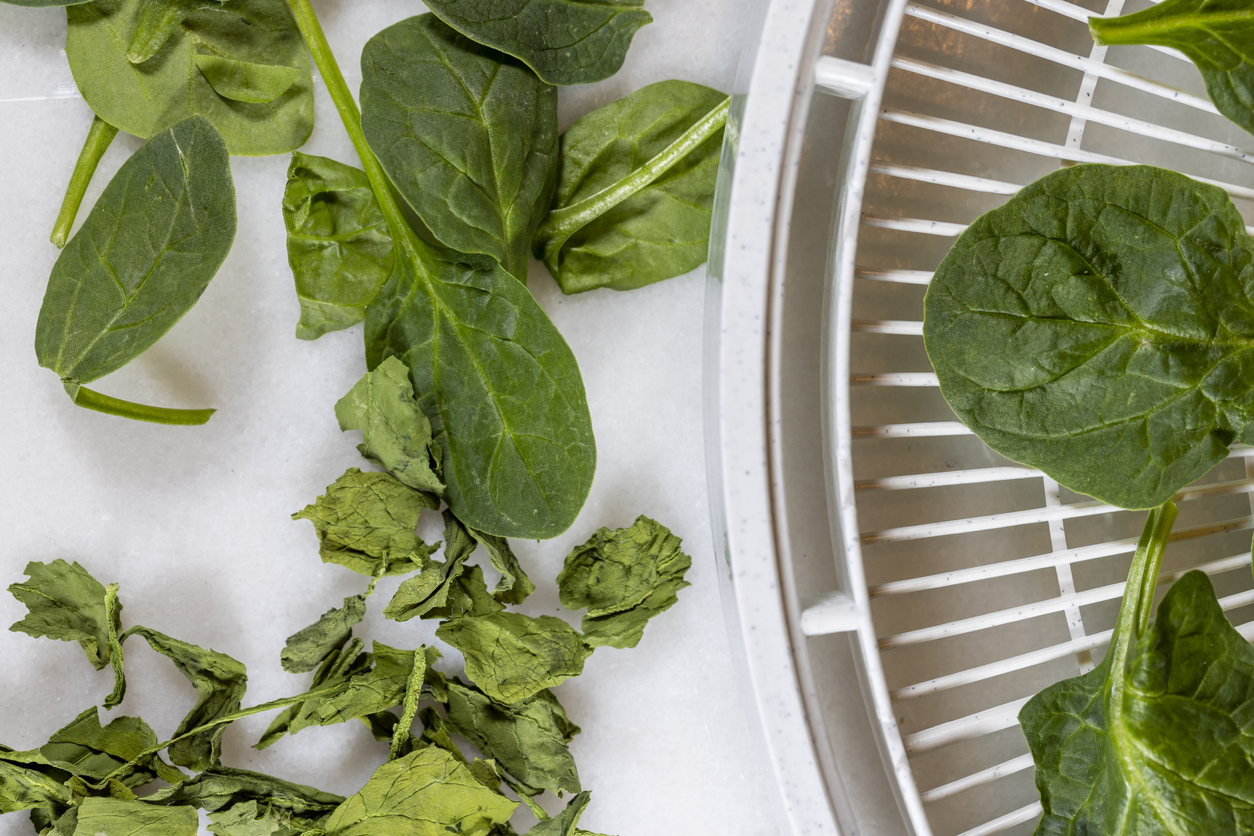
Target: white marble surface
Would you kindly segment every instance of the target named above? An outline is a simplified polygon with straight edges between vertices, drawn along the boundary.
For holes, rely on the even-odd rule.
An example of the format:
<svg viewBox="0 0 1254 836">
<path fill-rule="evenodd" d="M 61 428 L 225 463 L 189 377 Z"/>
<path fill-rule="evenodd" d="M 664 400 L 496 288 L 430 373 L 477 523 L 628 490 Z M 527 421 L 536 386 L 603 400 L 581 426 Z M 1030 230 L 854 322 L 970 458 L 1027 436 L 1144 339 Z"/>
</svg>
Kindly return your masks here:
<svg viewBox="0 0 1254 836">
<path fill-rule="evenodd" d="M 233 159 L 241 222 L 232 253 L 197 307 L 147 354 L 94 387 L 109 394 L 168 406 L 217 406 L 219 413 L 203 428 L 170 428 L 125 421 L 72 407 L 54 374 L 37 367 L 31 345 L 47 275 L 58 253 L 46 240 L 91 113 L 75 91 L 63 56 L 63 12 L 0 5 L 0 205 L 5 326 L 0 332 L 0 585 L 20 581 L 27 561 L 78 560 L 103 582 L 120 583 L 124 625 L 140 624 L 228 653 L 249 666 L 249 705 L 300 691 L 308 678 L 283 673 L 277 661 L 285 637 L 363 586 L 360 576 L 320 562 L 311 525 L 288 519 L 348 467 L 362 464 L 352 436 L 338 432 L 331 406 L 364 371 L 360 327 L 305 343 L 293 338 L 298 309 L 285 260 L 280 202 L 287 158 Z M 638 291 L 563 298 L 540 265 L 533 265 L 530 286 L 566 336 L 583 368 L 598 444 L 599 466 L 589 502 L 569 533 L 550 542 L 515 544 L 538 589 L 525 610 L 560 615 L 554 580 L 566 552 L 602 525 L 624 526 L 642 512 L 669 524 L 693 555 L 692 586 L 634 650 L 599 649 L 580 676 L 557 691 L 573 718 L 586 729 L 573 744 L 584 785 L 594 796 L 580 826 L 610 834 L 774 834 L 768 789 L 757 764 L 731 663 L 711 551 L 701 432 L 701 324 L 704 271 Z M 656 23 L 639 32 L 624 70 L 608 82 L 561 91 L 562 124 L 651 80 L 679 77 L 729 89 L 736 71 L 739 18 L 752 0 L 649 0 Z M 30 749 L 110 691 L 110 671 L 93 672 L 78 646 L 0 631 L 0 743 Z M 237 722 L 226 734 L 224 761 L 348 795 L 360 787 L 387 753 L 358 723 L 307 730 L 260 753 L 250 748 L 270 719 L 264 715 Z M 192 690 L 167 662 L 136 641 L 127 644 L 128 697 L 116 714 L 141 715 L 166 739 L 192 701 Z M 359 49 L 371 33 L 422 9 L 403 0 L 323 0 L 316 4 L 351 86 L 357 87 Z M 397 583 L 382 583 L 361 634 L 403 647 L 433 640 L 431 624 L 387 622 L 377 613 Z M 320 83 L 317 129 L 304 150 L 355 162 L 351 148 Z M 138 140 L 121 136 L 102 164 L 87 202 L 88 207 Z M 0 836 L 33 833 L 24 813 L 0 816 Z M 26 609 L 0 593 L 0 626 L 20 620 Z"/>
</svg>

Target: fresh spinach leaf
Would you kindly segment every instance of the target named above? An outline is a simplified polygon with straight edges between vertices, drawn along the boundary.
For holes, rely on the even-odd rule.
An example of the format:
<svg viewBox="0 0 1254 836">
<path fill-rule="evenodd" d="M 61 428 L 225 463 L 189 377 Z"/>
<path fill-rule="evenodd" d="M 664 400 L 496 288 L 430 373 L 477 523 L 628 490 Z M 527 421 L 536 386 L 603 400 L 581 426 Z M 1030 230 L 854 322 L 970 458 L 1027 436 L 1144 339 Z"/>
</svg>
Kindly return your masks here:
<svg viewBox="0 0 1254 836">
<path fill-rule="evenodd" d="M 458 733 L 475 745 L 485 756 L 494 760 L 517 781 L 516 789 L 523 794 L 536 795 L 546 790 L 556 793 L 580 791 L 577 767 L 567 745 L 581 729 L 569 720 L 563 708 L 550 690 L 544 689 L 511 705 L 502 705 L 480 690 L 453 680 L 448 682 L 448 723 Z"/>
<path fill-rule="evenodd" d="M 691 558 L 680 550 L 681 541 L 662 525 L 641 515 L 631 527 L 612 531 L 602 528 L 586 543 L 572 551 L 558 577 L 559 594 L 562 605 L 571 610 L 588 608 L 581 624 L 585 641 L 590 647 L 609 646 L 624 648 L 637 646 L 649 619 L 667 609 L 677 601 L 677 591 L 690 585 L 683 576 L 691 566 Z"/>
<path fill-rule="evenodd" d="M 441 623 L 435 634 L 461 652 L 465 658 L 467 676 L 487 695 L 502 705 L 511 705 L 581 673 L 584 662 L 591 651 L 582 641 L 578 633 L 561 620 L 550 616 L 529 617 L 521 613 L 498 612 L 476 617 L 462 617 Z"/>
<path fill-rule="evenodd" d="M 152 138 L 119 169 L 80 229 L 55 262 L 36 326 L 35 348 L 39 364 L 59 374 L 77 404 L 118 413 L 117 404 L 101 406 L 98 395 L 80 386 L 121 368 L 157 341 L 196 303 L 228 253 L 236 228 L 234 193 L 226 149 L 214 128 L 202 117 L 190 117 Z M 204 423 L 213 410 L 168 410 L 131 404 L 130 418 L 172 423 Z"/>
<path fill-rule="evenodd" d="M 586 84 L 606 79 L 619 70 L 636 31 L 653 20 L 643 8 L 643 0 L 446 0 L 432 0 L 425 5 L 447 24 L 471 39 L 518 58 L 532 68 L 547 83 L 557 85 Z"/>
<path fill-rule="evenodd" d="M 1239 0 L 1166 0 L 1142 11 L 1113 18 L 1089 18 L 1091 35 L 1099 45 L 1137 44 L 1154 44 L 1178 50 L 1196 65 L 1204 80 L 1208 95 L 1220 113 L 1246 131 L 1254 134 L 1254 31 L 1249 4 Z"/>
<path fill-rule="evenodd" d="M 126 801 L 112 798 L 93 797 L 85 799 L 78 809 L 77 824 L 73 836 L 196 836 L 198 829 L 198 819 L 194 808 L 183 806 L 158 806 L 139 800 Z"/>
<path fill-rule="evenodd" d="M 311 505 L 293 515 L 293 519 L 308 519 L 313 523 L 320 542 L 320 555 L 324 562 L 336 563 L 371 578 L 405 574 L 424 568 L 437 545 L 426 545 L 414 532 L 423 509 L 434 510 L 439 504 L 437 499 L 429 494 L 413 490 L 388 474 L 350 468 Z"/>
<path fill-rule="evenodd" d="M 27 582 L 11 584 L 7 590 L 30 611 L 24 618 L 10 627 L 11 631 L 66 641 L 78 641 L 96 671 L 108 664 L 112 667 L 115 680 L 114 690 L 104 702 L 108 708 L 118 705 L 124 696 L 123 650 L 119 639 L 121 603 L 117 600 L 117 584 L 102 585 L 77 562 L 71 564 L 59 559 L 47 564 L 31 562 L 26 567 Z"/>
<path fill-rule="evenodd" d="M 281 664 L 284 670 L 294 673 L 313 671 L 331 654 L 339 650 L 351 636 L 353 628 L 363 620 L 366 609 L 365 595 L 357 595 L 344 598 L 342 607 L 329 610 L 320 617 L 318 621 L 289 637 L 281 654 Z"/>
<path fill-rule="evenodd" d="M 457 251 L 488 254 L 522 282 L 526 283 L 531 237 L 550 204 L 556 180 L 558 135 L 556 89 L 539 80 L 528 67 L 459 35 L 434 16 L 427 13 L 398 23 L 375 35 L 362 50 L 361 125 L 370 146 L 399 191 L 439 242 Z"/>
<path fill-rule="evenodd" d="M 225 724 L 216 725 L 188 737 L 182 736 L 239 710 L 247 685 L 245 666 L 229 656 L 175 639 L 145 627 L 134 627 L 126 633 L 141 635 L 154 650 L 170 659 L 197 691 L 197 701 L 175 730 L 175 741 L 168 749 L 171 762 L 200 772 L 219 764 L 221 751 L 221 740 L 226 728 Z"/>
<path fill-rule="evenodd" d="M 1152 512 L 1136 553 L 1111 645 L 1102 663 L 1090 673 L 1052 685 L 1023 706 L 1019 718 L 1032 751 L 1044 814 L 1036 833 L 1230 834 L 1247 833 L 1254 824 L 1254 750 L 1247 730 L 1254 707 L 1254 649 L 1227 621 L 1206 575 L 1190 571 L 1173 585 L 1159 605 L 1156 621 L 1148 625 L 1161 556 L 1176 512 L 1173 505 Z"/>
<path fill-rule="evenodd" d="M 344 329 L 364 320 L 368 304 L 373 300 L 392 269 L 392 243 L 385 221 L 363 171 L 330 159 L 294 152 L 282 205 L 287 234 L 287 251 L 301 308 L 296 334 L 299 339 L 314 339 L 328 332 Z"/>
<path fill-rule="evenodd" d="M 517 804 L 482 785 L 468 768 L 451 754 L 435 747 L 428 747 L 387 763 L 377 769 L 362 790 L 350 797 L 331 815 L 325 826 L 326 836 L 375 836 L 392 832 L 423 836 L 447 836 L 451 831 L 464 836 L 487 836 L 495 824 L 507 822 Z"/>
<path fill-rule="evenodd" d="M 221 134 L 231 154 L 254 156 L 284 153 L 303 145 L 313 126 L 312 82 L 308 56 L 282 0 L 231 0 L 222 3 L 161 0 L 96 0 L 68 8 L 67 54 L 75 81 L 91 109 L 108 123 L 142 138 L 150 138 L 182 119 L 197 114 L 207 118 Z M 146 53 L 162 31 L 159 21 L 142 28 L 144 10 L 175 14 L 188 10 L 148 59 L 136 64 L 130 59 Z M 144 34 L 135 42 L 137 28 Z"/>
<path fill-rule="evenodd" d="M 362 430 L 363 442 L 357 446 L 364 457 L 388 470 L 399 480 L 415 490 L 440 495 L 445 488 L 440 479 L 440 449 L 433 439 L 430 423 L 419 407 L 404 363 L 392 355 L 363 377 L 334 407 L 341 430 Z"/>
<path fill-rule="evenodd" d="M 693 271 L 707 259 L 714 191 L 729 100 L 725 94 L 698 84 L 675 80 L 653 83 L 574 122 L 562 136 L 558 185 L 551 213 L 536 232 L 533 248 L 537 258 L 542 259 L 565 294 L 605 287 L 625 291 Z"/>
<path fill-rule="evenodd" d="M 924 340 L 944 396 L 961 420 L 992 448 L 1013 461 L 1038 467 L 1067 487 L 1124 508 L 1153 508 L 1224 459 L 1232 441 L 1254 442 L 1254 242 L 1246 232 L 1243 219 L 1222 190 L 1159 168 L 1082 165 L 1060 170 L 1024 188 L 1003 206 L 977 219 L 958 240 L 937 270 L 925 297 Z"/>
<path fill-rule="evenodd" d="M 133 64 L 141 64 L 153 56 L 169 39 L 180 24 L 193 12 L 209 8 L 217 8 L 230 0 L 146 0 L 138 11 L 134 31 L 127 52 L 127 59 Z"/>
</svg>

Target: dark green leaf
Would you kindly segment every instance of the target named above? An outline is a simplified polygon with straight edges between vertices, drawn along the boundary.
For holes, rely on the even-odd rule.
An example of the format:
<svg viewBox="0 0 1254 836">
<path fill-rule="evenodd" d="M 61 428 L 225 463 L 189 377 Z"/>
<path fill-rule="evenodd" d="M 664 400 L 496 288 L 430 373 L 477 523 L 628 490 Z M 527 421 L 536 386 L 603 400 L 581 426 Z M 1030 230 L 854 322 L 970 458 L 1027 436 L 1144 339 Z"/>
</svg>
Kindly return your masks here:
<svg viewBox="0 0 1254 836">
<path fill-rule="evenodd" d="M 197 701 L 173 733 L 176 738 L 238 710 L 247 686 L 247 676 L 243 665 L 227 655 L 174 639 L 149 628 L 137 627 L 128 632 L 142 636 L 154 650 L 170 659 L 197 690 Z M 200 772 L 216 765 L 220 762 L 221 740 L 227 724 L 221 724 L 174 743 L 168 749 L 171 762 Z"/>
<path fill-rule="evenodd" d="M 183 776 L 154 755 L 140 756 L 157 746 L 158 738 L 151 728 L 139 717 L 118 717 L 102 728 L 97 709 L 93 707 L 85 711 L 69 724 L 55 733 L 39 750 L 40 755 L 51 766 L 93 782 L 101 781 L 133 761 L 137 762 L 133 769 L 116 777 L 128 788 L 139 787 L 159 777 L 165 780 L 181 780 Z"/>
<path fill-rule="evenodd" d="M 77 562 L 69 564 L 59 559 L 49 564 L 30 562 L 25 569 L 29 582 L 10 584 L 8 591 L 29 609 L 28 615 L 10 627 L 11 631 L 66 641 L 78 641 L 95 669 L 100 670 L 108 663 L 112 666 L 115 678 L 114 692 L 104 701 L 107 708 L 121 703 L 125 690 L 122 662 L 123 654 L 118 635 L 122 605 L 116 598 L 117 587 L 114 583 L 107 588 L 99 583 Z"/>
<path fill-rule="evenodd" d="M 362 430 L 363 442 L 357 446 L 363 456 L 388 470 L 398 479 L 413 489 L 440 495 L 445 488 L 439 477 L 440 449 L 433 441 L 430 423 L 419 408 L 405 363 L 393 356 L 386 359 L 363 377 L 334 407 L 341 430 Z"/>
<path fill-rule="evenodd" d="M 967 229 L 938 268 L 925 299 L 924 340 L 945 398 L 964 423 L 1001 455 L 1039 468 L 1069 488 L 1125 508 L 1155 507 L 1225 458 L 1234 439 L 1254 442 L 1254 247 L 1240 215 L 1222 190 L 1161 169 L 1083 165 L 1067 168 L 1036 181 Z"/>
<path fill-rule="evenodd" d="M 85 799 L 78 811 L 75 836 L 196 836 L 198 829 L 198 819 L 194 808 L 183 806 L 168 807 L 150 804 L 140 800 L 124 801 L 119 799 L 94 797 Z"/>
<path fill-rule="evenodd" d="M 359 169 L 325 158 L 294 152 L 282 205 L 287 234 L 287 253 L 302 311 L 296 334 L 299 339 L 314 339 L 326 333 L 350 327 L 365 318 L 367 308 L 392 270 L 392 240 L 365 174 Z"/>
<path fill-rule="evenodd" d="M 397 253 L 395 270 L 366 316 L 367 365 L 372 369 L 393 353 L 406 361 L 419 403 L 441 447 L 446 502 L 467 527 L 501 536 L 540 538 L 554 537 L 570 526 L 587 496 L 595 468 L 595 444 L 581 376 L 570 348 L 526 288 L 488 258 L 466 256 L 463 262 L 425 245 L 410 234 Z"/>
<path fill-rule="evenodd" d="M 339 564 L 368 577 L 406 574 L 425 567 L 438 544 L 429 546 L 416 536 L 415 531 L 422 510 L 438 508 L 438 500 L 428 494 L 414 491 L 387 473 L 365 472 L 351 467 L 312 505 L 293 515 L 293 519 L 309 519 L 314 525 L 320 541 L 320 554 L 323 561 Z"/>
<path fill-rule="evenodd" d="M 520 613 L 498 612 L 476 617 L 461 617 L 441 624 L 435 634 L 462 653 L 465 658 L 467 675 L 485 694 L 505 706 L 517 702 L 580 673 L 591 650 L 583 643 L 578 633 L 562 620 L 549 616 L 530 617 Z"/>
<path fill-rule="evenodd" d="M 1209 97 L 1222 114 L 1248 132 L 1254 133 L 1254 29 L 1250 22 L 1250 6 L 1243 0 L 1166 0 L 1161 3 L 1139 12 L 1115 18 L 1089 18 L 1090 29 L 1097 44 L 1153 44 L 1172 48 L 1184 54 L 1197 66 L 1203 77 Z"/>
<path fill-rule="evenodd" d="M 155 136 L 128 160 L 109 183 L 83 225 L 61 253 L 53 269 L 37 323 L 35 345 L 38 362 L 71 383 L 87 383 L 122 367 L 157 341 L 196 303 L 229 251 L 236 230 L 234 194 L 226 150 L 217 132 L 201 117 L 192 117 Z"/>
<path fill-rule="evenodd" d="M 91 108 L 107 122 L 144 139 L 195 113 L 205 117 L 220 131 L 231 154 L 262 155 L 290 152 L 304 143 L 313 126 L 312 84 L 308 54 L 282 0 L 232 0 L 221 4 L 163 0 L 153 12 L 187 13 L 172 26 L 170 17 L 162 17 L 133 45 L 144 11 L 154 5 L 154 0 L 99 0 L 70 8 L 66 50 L 77 85 Z M 166 30 L 168 34 L 157 49 L 151 45 Z M 137 64 L 131 61 L 151 50 L 151 57 Z"/>
<path fill-rule="evenodd" d="M 507 821 L 517 804 L 482 785 L 470 771 L 451 754 L 435 747 L 428 747 L 380 766 L 361 791 L 347 799 L 326 822 L 326 836 L 379 836 L 390 833 L 403 833 L 409 836 L 447 836 L 450 832 L 463 836 L 486 836 L 495 823 Z"/>
<path fill-rule="evenodd" d="M 520 791 L 534 796 L 544 790 L 578 792 L 580 787 L 576 765 L 567 745 L 580 728 L 570 722 L 563 708 L 551 691 L 545 689 L 511 705 L 500 705 L 478 690 L 454 680 L 448 683 L 448 722 L 457 732 L 470 741 L 487 757 L 495 760 L 518 782 Z"/>
<path fill-rule="evenodd" d="M 152 57 L 169 39 L 176 29 L 190 13 L 204 9 L 219 7 L 224 0 L 146 0 L 138 11 L 132 36 L 127 52 L 127 59 L 133 64 L 140 64 Z"/>
<path fill-rule="evenodd" d="M 204 772 L 178 785 L 159 791 L 148 797 L 148 801 L 172 804 L 186 804 L 201 808 L 211 813 L 228 810 L 251 801 L 278 811 L 291 826 L 301 829 L 310 829 L 321 825 L 330 813 L 344 801 L 343 797 L 251 771 L 218 766 Z"/>
<path fill-rule="evenodd" d="M 637 646 L 649 619 L 667 609 L 677 601 L 677 591 L 690 585 L 683 576 L 691 566 L 691 558 L 680 550 L 681 541 L 662 525 L 641 515 L 631 527 L 612 531 L 602 528 L 586 543 L 572 551 L 558 577 L 559 594 L 562 605 L 573 610 L 588 608 L 582 623 L 585 643 L 593 647 L 607 645 L 620 648 Z"/>
<path fill-rule="evenodd" d="M 443 21 L 471 39 L 521 59 L 548 83 L 558 85 L 587 84 L 605 79 L 619 71 L 636 30 L 653 20 L 643 9 L 643 0 L 464 0 L 432 0 L 426 5 Z"/>
<path fill-rule="evenodd" d="M 362 127 L 369 144 L 405 199 L 440 242 L 457 251 L 487 254 L 526 283 L 531 236 L 550 206 L 556 175 L 558 134 L 556 89 L 540 81 L 528 67 L 461 36 L 428 13 L 398 23 L 373 36 L 362 53 Z"/>
<path fill-rule="evenodd" d="M 551 213 L 535 234 L 534 250 L 566 294 L 603 287 L 626 291 L 692 271 L 707 259 L 714 192 L 729 97 L 719 91 L 685 81 L 662 81 L 643 88 L 579 119 L 562 135 L 558 185 Z"/>
<path fill-rule="evenodd" d="M 551 819 L 537 823 L 524 836 L 577 836 L 580 832 L 576 826 L 590 799 L 590 793 L 585 791 L 579 793 L 569 800 L 565 808 L 561 813 Z"/>
<path fill-rule="evenodd" d="M 332 653 L 338 650 L 350 637 L 354 626 L 360 623 L 366 612 L 365 595 L 345 597 L 342 608 L 327 610 L 316 623 L 299 631 L 288 638 L 281 654 L 281 663 L 284 670 L 295 673 L 313 671 Z"/>
</svg>

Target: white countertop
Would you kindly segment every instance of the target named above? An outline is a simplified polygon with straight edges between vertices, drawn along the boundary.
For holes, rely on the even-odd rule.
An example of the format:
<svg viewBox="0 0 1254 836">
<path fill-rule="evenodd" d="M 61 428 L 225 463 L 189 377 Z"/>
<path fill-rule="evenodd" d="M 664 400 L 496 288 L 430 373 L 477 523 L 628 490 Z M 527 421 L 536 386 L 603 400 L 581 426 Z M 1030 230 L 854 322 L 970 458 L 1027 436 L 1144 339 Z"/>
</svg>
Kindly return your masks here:
<svg viewBox="0 0 1254 836">
<path fill-rule="evenodd" d="M 232 253 L 198 305 L 158 344 L 126 368 L 92 385 L 103 393 L 160 405 L 218 408 L 208 426 L 175 428 L 132 422 L 75 408 L 52 373 L 36 366 L 32 338 L 46 280 L 58 251 L 46 241 L 92 114 L 75 90 L 63 53 L 64 12 L 0 5 L 0 218 L 4 218 L 3 277 L 6 325 L 0 332 L 0 473 L 0 585 L 22 581 L 27 561 L 79 560 L 99 581 L 120 583 L 124 627 L 139 624 L 230 654 L 250 669 L 249 705 L 300 692 L 309 678 L 282 672 L 278 658 L 285 638 L 365 586 L 362 577 L 319 560 L 312 525 L 290 519 L 348 467 L 362 465 L 354 435 L 339 432 L 331 406 L 364 372 L 360 326 L 306 343 L 293 337 L 298 309 L 286 260 L 280 204 L 288 157 L 233 158 L 240 224 Z M 581 676 L 556 690 L 572 719 L 585 729 L 571 745 L 592 802 L 579 826 L 617 836 L 772 834 L 776 828 L 732 669 L 709 532 L 702 434 L 701 336 L 705 270 L 638 291 L 562 297 L 541 265 L 533 263 L 530 286 L 573 348 L 583 371 L 598 444 L 598 470 L 589 501 L 569 533 L 549 542 L 514 544 L 537 588 L 524 611 L 562 615 L 554 581 L 566 553 L 601 526 L 622 527 L 644 512 L 672 528 L 695 560 L 678 605 L 650 624 L 638 649 L 598 649 Z M 652 80 L 678 77 L 730 90 L 738 58 L 737 22 L 752 0 L 649 0 L 655 22 L 638 33 L 623 71 L 603 83 L 560 91 L 561 125 Z M 78 645 L 0 631 L 0 744 L 31 749 L 111 690 L 110 671 L 93 671 Z M 272 717 L 266 714 L 235 722 L 225 735 L 224 762 L 347 795 L 357 790 L 387 755 L 358 723 L 308 729 L 260 753 L 250 748 Z M 142 715 L 165 740 L 194 700 L 191 688 L 167 661 L 139 642 L 127 642 L 128 696 L 111 715 Z M 351 87 L 357 88 L 359 50 L 371 33 L 422 9 L 404 0 L 325 0 L 315 3 Z M 359 635 L 406 648 L 434 640 L 432 622 L 386 622 L 379 612 L 398 582 L 381 583 Z M 304 151 L 358 162 L 322 85 L 317 81 L 318 126 Z M 120 135 L 99 169 L 79 221 L 109 178 L 140 141 Z M 0 836 L 34 833 L 24 812 L 0 816 Z M 27 610 L 9 595 L 0 594 L 0 627 L 18 621 Z M 544 799 L 553 813 L 563 802 Z"/>
</svg>

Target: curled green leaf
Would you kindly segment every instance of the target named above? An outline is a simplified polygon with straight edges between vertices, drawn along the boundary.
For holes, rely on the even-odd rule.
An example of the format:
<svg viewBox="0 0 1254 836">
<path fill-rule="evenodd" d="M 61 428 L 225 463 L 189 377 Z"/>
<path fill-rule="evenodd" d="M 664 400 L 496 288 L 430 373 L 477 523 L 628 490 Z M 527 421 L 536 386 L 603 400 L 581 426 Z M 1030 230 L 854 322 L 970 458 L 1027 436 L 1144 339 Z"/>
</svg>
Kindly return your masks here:
<svg viewBox="0 0 1254 836">
<path fill-rule="evenodd" d="M 365 615 L 366 603 L 363 595 L 345 597 L 341 608 L 335 608 L 327 611 L 314 624 L 302 629 L 288 638 L 281 654 L 281 664 L 284 670 L 294 673 L 313 671 L 332 653 L 341 648 L 351 635 L 354 626 L 360 623 Z"/>
<path fill-rule="evenodd" d="M 487 695 L 503 705 L 511 705 L 581 673 L 584 662 L 591 651 L 582 641 L 578 633 L 562 620 L 549 616 L 530 617 L 520 613 L 497 612 L 475 617 L 464 616 L 442 623 L 436 632 L 437 636 L 461 652 L 465 658 L 467 676 Z"/>
</svg>

